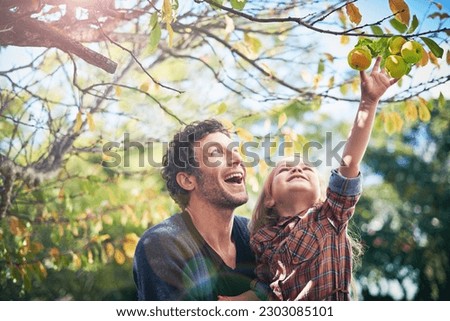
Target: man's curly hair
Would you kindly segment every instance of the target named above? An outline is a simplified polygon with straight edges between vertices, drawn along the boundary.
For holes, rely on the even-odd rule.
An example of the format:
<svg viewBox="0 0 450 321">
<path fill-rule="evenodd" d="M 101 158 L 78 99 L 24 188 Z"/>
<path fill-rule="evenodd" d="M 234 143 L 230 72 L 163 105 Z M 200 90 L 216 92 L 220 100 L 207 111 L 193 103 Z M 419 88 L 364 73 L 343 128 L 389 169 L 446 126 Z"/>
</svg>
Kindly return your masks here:
<svg viewBox="0 0 450 321">
<path fill-rule="evenodd" d="M 162 159 L 163 169 L 162 167 L 161 174 L 166 183 L 167 188 L 171 196 L 183 210 L 187 205 L 189 200 L 188 193 L 176 182 L 176 177 L 179 172 L 185 172 L 192 175 L 197 175 L 199 165 L 194 156 L 194 147 L 197 142 L 209 134 L 219 132 L 231 137 L 229 131 L 218 121 L 214 119 L 208 119 L 203 121 L 198 121 L 191 123 L 174 135 L 173 139 L 169 144 L 168 148 Z"/>
</svg>

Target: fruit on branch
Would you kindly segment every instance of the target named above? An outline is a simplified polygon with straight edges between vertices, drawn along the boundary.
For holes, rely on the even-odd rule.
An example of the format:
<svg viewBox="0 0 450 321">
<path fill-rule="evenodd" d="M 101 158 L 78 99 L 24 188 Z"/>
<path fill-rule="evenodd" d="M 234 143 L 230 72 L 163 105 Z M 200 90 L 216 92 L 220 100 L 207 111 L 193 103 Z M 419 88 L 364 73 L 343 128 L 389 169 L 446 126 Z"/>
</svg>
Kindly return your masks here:
<svg viewBox="0 0 450 321">
<path fill-rule="evenodd" d="M 420 61 L 422 57 L 423 50 L 421 44 L 416 41 L 407 41 L 402 45 L 401 50 L 401 55 L 405 61 L 405 62 L 409 63 L 414 64 Z"/>
<path fill-rule="evenodd" d="M 366 48 L 362 47 L 357 47 L 350 51 L 347 58 L 349 66 L 354 69 L 359 70 L 365 70 L 370 67 L 372 58 L 371 52 Z"/>
<path fill-rule="evenodd" d="M 408 66 L 404 59 L 399 55 L 391 55 L 386 58 L 385 63 L 385 68 L 389 75 L 393 78 L 400 78 L 408 72 Z"/>
<path fill-rule="evenodd" d="M 391 38 L 390 37 L 388 44 L 389 52 L 394 55 L 399 54 L 401 51 L 402 47 L 407 41 L 406 39 L 400 36 L 395 36 Z"/>
</svg>

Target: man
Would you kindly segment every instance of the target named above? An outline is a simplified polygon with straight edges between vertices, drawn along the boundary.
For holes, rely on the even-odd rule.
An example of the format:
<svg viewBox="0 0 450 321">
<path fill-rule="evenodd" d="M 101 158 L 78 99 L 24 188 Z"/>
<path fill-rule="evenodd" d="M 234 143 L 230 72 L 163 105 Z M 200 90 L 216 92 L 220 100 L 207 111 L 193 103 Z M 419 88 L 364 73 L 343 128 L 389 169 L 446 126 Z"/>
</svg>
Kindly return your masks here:
<svg viewBox="0 0 450 321">
<path fill-rule="evenodd" d="M 146 231 L 141 238 L 136 249 L 133 271 L 139 300 L 217 300 L 218 295 L 236 295 L 248 290 L 254 275 L 254 257 L 249 247 L 248 220 L 233 214 L 234 209 L 248 201 L 245 183 L 245 170 L 236 145 L 231 141 L 229 132 L 217 120 L 208 120 L 187 125 L 184 130 L 176 134 L 163 158 L 162 175 L 172 198 L 178 203 L 182 211 Z"/>
</svg>

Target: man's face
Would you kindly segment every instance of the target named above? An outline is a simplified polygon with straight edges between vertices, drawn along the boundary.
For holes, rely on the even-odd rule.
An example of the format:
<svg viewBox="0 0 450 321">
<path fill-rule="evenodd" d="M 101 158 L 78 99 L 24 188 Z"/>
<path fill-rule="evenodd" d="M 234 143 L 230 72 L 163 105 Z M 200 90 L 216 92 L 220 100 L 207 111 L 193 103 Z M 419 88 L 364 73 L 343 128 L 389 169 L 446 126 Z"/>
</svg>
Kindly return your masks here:
<svg viewBox="0 0 450 321">
<path fill-rule="evenodd" d="M 202 198 L 215 205 L 224 208 L 233 209 L 247 202 L 248 198 L 245 183 L 245 178 L 246 172 L 242 163 L 242 159 L 238 150 L 238 144 L 222 133 L 212 133 L 200 140 L 198 145 L 194 148 L 195 156 L 199 164 L 199 174 L 197 178 L 197 186 L 193 193 L 197 193 L 198 197 Z"/>
</svg>

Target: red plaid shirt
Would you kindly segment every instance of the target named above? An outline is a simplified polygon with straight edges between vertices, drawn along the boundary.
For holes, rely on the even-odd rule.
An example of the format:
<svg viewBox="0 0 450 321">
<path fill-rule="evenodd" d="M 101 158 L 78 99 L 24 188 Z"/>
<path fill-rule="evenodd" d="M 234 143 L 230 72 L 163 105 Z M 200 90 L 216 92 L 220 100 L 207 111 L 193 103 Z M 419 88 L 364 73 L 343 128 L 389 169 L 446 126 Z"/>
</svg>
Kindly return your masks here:
<svg viewBox="0 0 450 321">
<path fill-rule="evenodd" d="M 250 243 L 257 259 L 256 275 L 259 282 L 269 285 L 271 292 L 269 298 L 275 300 L 350 300 L 349 291 L 352 269 L 352 256 L 351 247 L 347 235 L 347 228 L 348 222 L 353 213 L 361 191 L 360 177 L 353 179 L 347 179 L 334 171 L 327 192 L 326 200 L 321 204 L 310 209 L 304 216 L 281 217 L 275 226 L 266 226 L 257 231 L 252 237 Z"/>
</svg>

